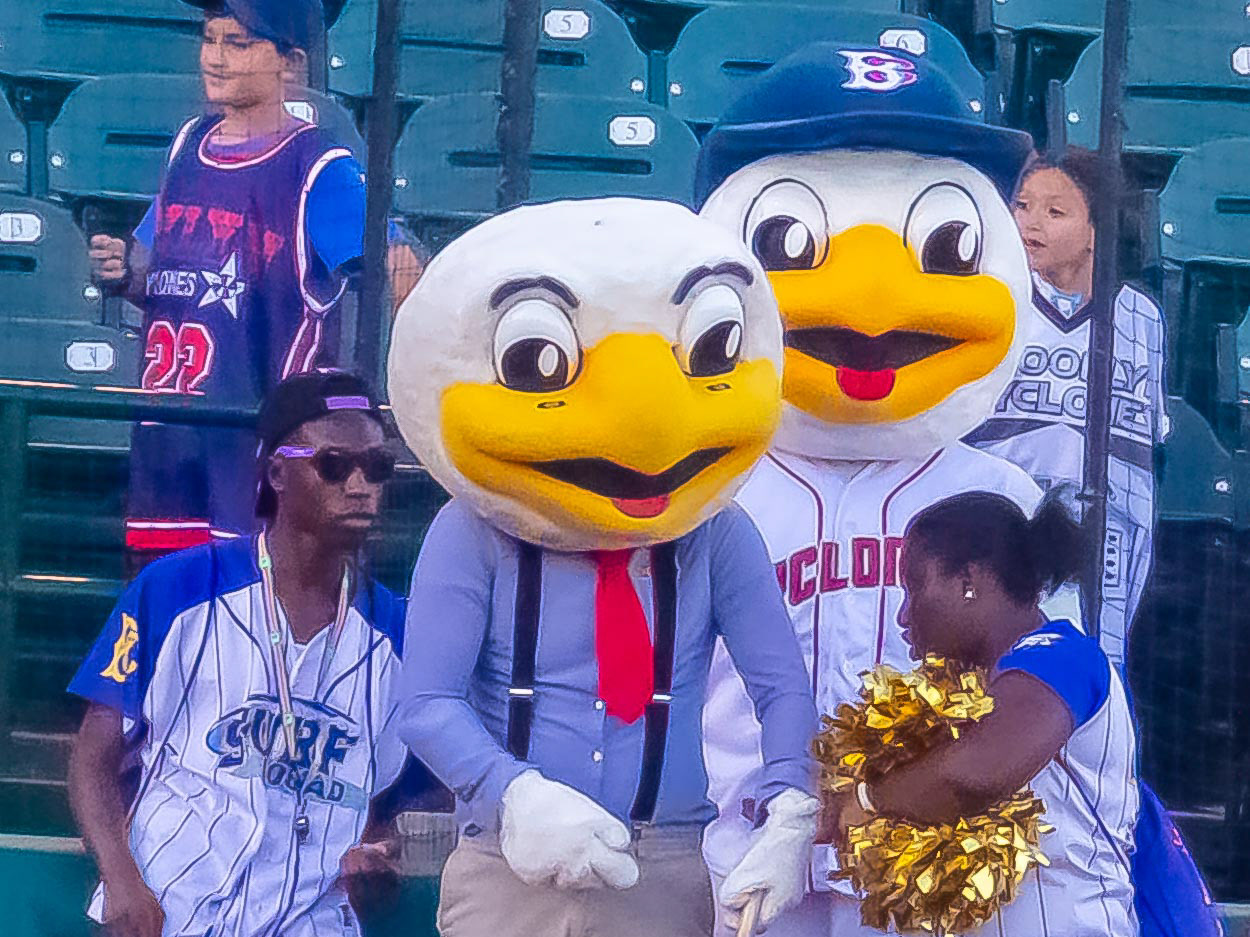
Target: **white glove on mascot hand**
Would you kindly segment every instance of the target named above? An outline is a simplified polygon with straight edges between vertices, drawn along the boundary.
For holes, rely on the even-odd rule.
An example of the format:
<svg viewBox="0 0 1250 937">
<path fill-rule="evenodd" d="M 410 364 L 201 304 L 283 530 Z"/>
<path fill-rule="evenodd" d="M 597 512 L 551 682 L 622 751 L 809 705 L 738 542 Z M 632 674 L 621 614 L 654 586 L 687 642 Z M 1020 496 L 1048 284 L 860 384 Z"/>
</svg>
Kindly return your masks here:
<svg viewBox="0 0 1250 937">
<path fill-rule="evenodd" d="M 592 888 L 606 886 L 620 889 L 629 888 L 637 882 L 639 875 L 637 863 L 629 853 L 631 834 L 625 825 L 588 797 L 566 785 L 548 780 L 535 770 L 527 770 L 506 786 L 502 800 L 500 845 L 503 856 L 514 873 L 529 886 L 552 883 L 561 888 Z"/>
<path fill-rule="evenodd" d="M 725 911 L 723 918 L 725 925 L 735 930 L 739 927 L 742 910 L 757 892 L 764 893 L 756 932 L 762 931 L 782 913 L 798 904 L 804 895 L 812 841 L 817 831 L 820 801 L 798 789 L 788 788 L 767 802 L 767 818 L 744 857 L 730 872 L 721 885 L 719 900 Z"/>
</svg>

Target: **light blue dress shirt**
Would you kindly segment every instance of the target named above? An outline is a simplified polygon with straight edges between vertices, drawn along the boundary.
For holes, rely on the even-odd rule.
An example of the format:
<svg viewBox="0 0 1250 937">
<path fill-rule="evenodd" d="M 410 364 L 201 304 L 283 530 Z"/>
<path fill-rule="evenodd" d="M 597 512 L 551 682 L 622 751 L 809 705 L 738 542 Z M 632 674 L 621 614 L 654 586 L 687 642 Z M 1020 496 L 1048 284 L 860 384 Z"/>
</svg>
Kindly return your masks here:
<svg viewBox="0 0 1250 937">
<path fill-rule="evenodd" d="M 456 793 L 458 820 L 466 832 L 497 831 L 503 790 L 520 773 L 531 768 L 584 793 L 626 823 L 638 787 L 644 738 L 644 719 L 629 725 L 607 715 L 598 697 L 594 610 L 596 566 L 590 554 L 544 551 L 531 740 L 526 762 L 506 751 L 508 696 L 511 675 L 518 544 L 454 499 L 439 512 L 425 538 L 412 581 L 397 719 L 404 742 Z M 816 769 L 808 751 L 818 723 L 806 670 L 761 536 L 741 507 L 732 505 L 676 542 L 678 605 L 673 687 L 665 760 L 653 823 L 708 823 L 714 816 L 702 754 L 701 721 L 710 661 L 716 637 L 722 636 L 752 698 L 762 727 L 763 769 L 756 798 L 760 804 L 789 786 L 813 793 Z M 653 632 L 651 582 L 645 563 L 632 563 L 633 581 Z"/>
</svg>

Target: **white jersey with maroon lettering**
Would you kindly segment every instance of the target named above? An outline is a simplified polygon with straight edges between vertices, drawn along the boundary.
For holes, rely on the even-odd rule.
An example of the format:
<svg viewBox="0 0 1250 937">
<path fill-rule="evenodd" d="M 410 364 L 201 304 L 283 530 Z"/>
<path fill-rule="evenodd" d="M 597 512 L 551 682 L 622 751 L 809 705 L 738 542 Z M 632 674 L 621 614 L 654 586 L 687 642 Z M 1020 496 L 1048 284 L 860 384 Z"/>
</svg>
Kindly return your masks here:
<svg viewBox="0 0 1250 937">
<path fill-rule="evenodd" d="M 1165 342 L 1163 322 L 1158 308 L 1147 297 L 1125 285 L 1115 300 L 1111 429 L 1108 463 L 1107 532 L 1100 644 L 1114 663 L 1123 663 L 1127 634 L 1150 572 L 1154 507 L 1152 449 L 1167 433 L 1163 371 Z M 966 439 L 970 444 L 1020 465 L 1044 490 L 1061 483 L 1082 484 L 1091 306 L 1080 306 L 1080 297 L 1061 293 L 1036 274 L 1032 314 L 1020 317 L 1026 343 L 1014 379 L 1000 398 L 992 417 Z"/>
<path fill-rule="evenodd" d="M 919 461 L 857 462 L 812 459 L 774 451 L 763 459 L 737 496 L 760 530 L 768 546 L 811 677 L 818 711 L 831 714 L 840 702 L 856 699 L 862 672 L 881 662 L 906 670 L 915 666 L 896 620 L 903 597 L 897 566 L 903 535 L 912 517 L 938 500 L 967 491 L 997 492 L 1016 501 L 1030 515 L 1041 499 L 1040 489 L 1021 468 L 957 442 Z M 723 877 L 745 852 L 753 827 L 753 804 L 742 800 L 742 792 L 755 789 L 753 777 L 762 762 L 758 724 L 744 686 L 722 646 L 714 656 L 704 717 L 704 740 L 710 795 L 721 813 L 705 834 L 704 849 L 711 870 Z M 830 849 L 814 848 L 811 888 L 826 890 Z"/>
</svg>

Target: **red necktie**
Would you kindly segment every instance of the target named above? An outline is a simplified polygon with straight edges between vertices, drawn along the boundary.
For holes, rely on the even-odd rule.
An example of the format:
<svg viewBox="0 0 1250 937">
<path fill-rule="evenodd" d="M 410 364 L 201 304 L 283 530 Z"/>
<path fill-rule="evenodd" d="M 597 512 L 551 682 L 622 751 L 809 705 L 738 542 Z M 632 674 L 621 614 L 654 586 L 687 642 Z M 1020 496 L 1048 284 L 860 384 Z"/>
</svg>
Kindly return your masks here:
<svg viewBox="0 0 1250 937">
<path fill-rule="evenodd" d="M 593 555 L 597 565 L 595 601 L 595 638 L 599 677 L 599 695 L 606 705 L 606 712 L 629 725 L 641 718 L 653 692 L 653 650 L 647 621 L 630 577 L 628 567 L 633 550 L 595 551 Z"/>
</svg>

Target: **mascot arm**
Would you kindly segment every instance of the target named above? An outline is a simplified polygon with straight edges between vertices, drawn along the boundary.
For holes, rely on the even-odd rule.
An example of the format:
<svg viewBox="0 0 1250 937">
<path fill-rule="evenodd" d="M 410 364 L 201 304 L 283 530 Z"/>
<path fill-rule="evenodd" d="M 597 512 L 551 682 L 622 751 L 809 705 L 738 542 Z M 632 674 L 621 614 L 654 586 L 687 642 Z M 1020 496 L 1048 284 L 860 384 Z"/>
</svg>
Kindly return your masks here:
<svg viewBox="0 0 1250 937">
<path fill-rule="evenodd" d="M 495 561 L 491 545 L 498 534 L 454 499 L 439 512 L 424 540 L 413 577 L 405 631 L 407 638 L 400 676 L 396 686 L 398 733 L 409 749 L 455 792 L 462 811 L 467 811 L 470 821 L 485 830 L 497 830 L 504 789 L 520 774 L 534 767 L 506 752 L 486 728 L 478 711 L 468 701 L 469 686 L 485 640 L 490 613 Z"/>
<path fill-rule="evenodd" d="M 714 519 L 715 534 L 711 561 L 713 614 L 731 659 L 743 679 L 761 727 L 763 767 L 755 800 L 761 804 L 790 787 L 812 794 L 815 789 L 815 765 L 809 750 L 818 722 L 807 670 L 776 580 L 776 576 L 763 539 L 745 511 L 733 503 Z"/>
</svg>

